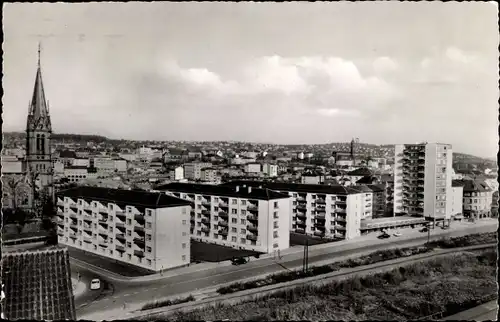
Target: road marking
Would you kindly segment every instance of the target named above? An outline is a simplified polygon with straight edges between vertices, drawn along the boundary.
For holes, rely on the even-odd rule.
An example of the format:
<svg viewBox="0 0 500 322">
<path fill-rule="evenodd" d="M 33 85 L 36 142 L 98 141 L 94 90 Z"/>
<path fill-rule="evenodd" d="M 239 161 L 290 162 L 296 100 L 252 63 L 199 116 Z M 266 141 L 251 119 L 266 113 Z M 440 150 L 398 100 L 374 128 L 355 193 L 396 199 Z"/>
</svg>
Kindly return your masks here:
<svg viewBox="0 0 500 322">
<path fill-rule="evenodd" d="M 133 294 L 124 294 L 123 297 L 127 297 Z"/>
</svg>

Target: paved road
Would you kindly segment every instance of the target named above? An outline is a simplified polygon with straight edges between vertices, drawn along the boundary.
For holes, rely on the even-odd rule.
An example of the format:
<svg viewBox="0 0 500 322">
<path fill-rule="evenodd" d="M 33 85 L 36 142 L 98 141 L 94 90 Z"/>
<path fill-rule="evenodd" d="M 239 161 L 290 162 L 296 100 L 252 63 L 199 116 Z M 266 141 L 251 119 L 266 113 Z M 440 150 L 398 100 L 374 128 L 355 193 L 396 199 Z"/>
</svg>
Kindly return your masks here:
<svg viewBox="0 0 500 322">
<path fill-rule="evenodd" d="M 85 292 L 75 297 L 75 305 L 77 308 L 88 303 L 91 303 L 107 296 L 112 295 L 112 291 L 113 287 L 112 284 L 107 282 L 105 278 L 96 274 L 85 267 L 77 266 L 72 263 L 72 278 L 78 279 L 78 272 L 80 275 L 80 281 L 86 284 L 87 288 Z M 102 280 L 100 290 L 90 290 L 90 283 L 93 278 L 98 278 Z"/>
<path fill-rule="evenodd" d="M 272 258 L 259 260 L 254 260 L 242 266 L 228 266 L 165 278 L 161 280 L 147 281 L 139 283 L 121 282 L 113 282 L 114 291 L 112 295 L 104 297 L 98 301 L 85 306 L 77 305 L 77 316 L 83 316 L 93 312 L 123 307 L 124 303 L 128 304 L 146 302 L 165 297 L 189 292 L 260 275 L 265 275 L 299 267 L 302 265 L 302 255 L 300 252 L 295 254 L 289 254 L 277 263 Z M 310 266 L 316 263 L 335 260 L 335 258 L 350 255 L 376 251 L 393 247 L 421 244 L 427 241 L 427 234 L 417 234 L 417 237 L 403 239 L 393 238 L 386 240 L 372 240 L 357 244 L 352 244 L 335 247 L 317 249 L 310 251 L 309 260 Z M 496 226 L 490 225 L 486 226 L 472 226 L 465 231 L 442 231 L 439 233 L 451 236 L 457 236 L 481 232 L 496 231 Z"/>
</svg>

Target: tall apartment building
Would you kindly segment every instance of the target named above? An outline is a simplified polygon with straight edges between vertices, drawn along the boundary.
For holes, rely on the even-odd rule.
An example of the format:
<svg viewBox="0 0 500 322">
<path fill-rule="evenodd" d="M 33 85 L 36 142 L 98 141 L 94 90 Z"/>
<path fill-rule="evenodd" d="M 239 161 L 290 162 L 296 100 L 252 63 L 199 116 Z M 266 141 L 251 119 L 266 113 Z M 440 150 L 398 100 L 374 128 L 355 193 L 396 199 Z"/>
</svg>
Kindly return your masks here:
<svg viewBox="0 0 500 322">
<path fill-rule="evenodd" d="M 213 183 L 218 182 L 220 182 L 220 178 L 219 178 L 217 170 L 213 168 L 205 168 L 201 170 L 201 181 Z"/>
<path fill-rule="evenodd" d="M 279 165 L 266 163 L 267 164 L 263 164 L 262 169 L 263 173 L 267 175 L 269 177 L 277 177 L 278 175 L 278 166 Z"/>
<path fill-rule="evenodd" d="M 189 180 L 197 180 L 201 179 L 201 170 L 205 168 L 209 168 L 212 167 L 212 163 L 200 162 L 191 162 L 193 163 L 188 163 L 184 164 L 184 178 L 188 179 Z"/>
<path fill-rule="evenodd" d="M 360 228 L 361 220 L 367 206 L 365 193 L 357 189 L 336 185 L 298 184 L 270 182 L 256 181 L 233 181 L 224 184 L 224 186 L 237 187 L 255 187 L 264 188 L 275 191 L 288 194 L 292 199 L 292 208 L 289 214 L 290 218 L 289 229 L 291 232 L 338 239 L 351 239 L 360 235 Z"/>
<path fill-rule="evenodd" d="M 189 221 L 190 203 L 183 200 L 162 194 L 148 192 L 83 186 L 62 191 L 57 194 L 57 210 L 59 243 L 63 244 L 146 269 L 154 271 L 186 265 L 190 262 L 190 248 Z"/>
<path fill-rule="evenodd" d="M 437 220 L 450 220 L 452 213 L 452 146 L 448 144 L 432 143 L 424 143 L 420 144 L 395 145 L 394 173 L 394 215 L 404 213 L 413 216 L 420 216 Z"/>
<path fill-rule="evenodd" d="M 172 183 L 155 188 L 158 190 L 188 201 L 192 203 L 191 220 L 191 236 L 202 241 L 236 248 L 268 253 L 289 248 L 289 227 L 291 200 L 287 195 L 264 189 L 258 189 L 250 187 L 227 187 L 214 185 L 200 184 Z"/>
</svg>

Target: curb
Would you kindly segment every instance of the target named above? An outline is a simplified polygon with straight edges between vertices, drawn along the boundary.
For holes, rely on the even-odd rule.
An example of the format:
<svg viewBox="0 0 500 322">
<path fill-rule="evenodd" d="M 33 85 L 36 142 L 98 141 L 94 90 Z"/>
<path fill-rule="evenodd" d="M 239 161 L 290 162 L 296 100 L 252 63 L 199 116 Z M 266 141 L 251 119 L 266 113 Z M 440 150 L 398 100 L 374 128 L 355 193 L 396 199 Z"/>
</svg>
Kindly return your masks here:
<svg viewBox="0 0 500 322">
<path fill-rule="evenodd" d="M 357 274 L 375 274 L 380 270 L 384 271 L 394 269 L 393 265 L 398 265 L 405 266 L 421 260 L 427 260 L 432 258 L 470 250 L 475 250 L 491 248 L 497 246 L 497 244 L 485 244 L 452 249 L 437 249 L 430 253 L 422 254 L 385 261 L 355 268 L 341 269 L 335 272 L 296 280 L 288 282 L 275 284 L 237 292 L 231 294 L 219 295 L 214 298 L 210 298 L 204 299 L 198 302 L 189 302 L 162 308 L 157 308 L 146 311 L 136 312 L 129 313 L 129 317 L 135 319 L 156 314 L 165 314 L 172 311 L 189 309 L 190 310 L 205 306 L 217 304 L 229 301 L 242 301 L 246 298 L 251 298 L 257 296 L 262 296 L 279 290 L 298 286 L 303 284 L 312 283 L 317 284 L 326 283 L 333 279 L 338 278 L 345 279 Z"/>
</svg>

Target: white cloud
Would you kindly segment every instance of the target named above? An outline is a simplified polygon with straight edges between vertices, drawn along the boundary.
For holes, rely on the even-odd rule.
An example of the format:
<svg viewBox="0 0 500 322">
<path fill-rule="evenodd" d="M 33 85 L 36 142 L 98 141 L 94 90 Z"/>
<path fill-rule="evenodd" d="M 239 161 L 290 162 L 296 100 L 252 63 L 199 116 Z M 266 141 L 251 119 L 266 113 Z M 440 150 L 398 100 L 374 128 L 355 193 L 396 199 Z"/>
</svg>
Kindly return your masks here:
<svg viewBox="0 0 500 322">
<path fill-rule="evenodd" d="M 374 61 L 373 66 L 375 73 L 380 74 L 386 73 L 388 72 L 392 72 L 398 69 L 398 65 L 395 61 L 388 57 L 379 57 Z"/>
<path fill-rule="evenodd" d="M 471 55 L 466 55 L 464 52 L 457 48 L 453 47 L 449 47 L 446 51 L 445 53 L 445 57 L 453 62 L 466 64 L 474 61 L 475 57 Z"/>
</svg>

